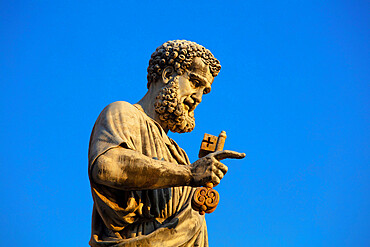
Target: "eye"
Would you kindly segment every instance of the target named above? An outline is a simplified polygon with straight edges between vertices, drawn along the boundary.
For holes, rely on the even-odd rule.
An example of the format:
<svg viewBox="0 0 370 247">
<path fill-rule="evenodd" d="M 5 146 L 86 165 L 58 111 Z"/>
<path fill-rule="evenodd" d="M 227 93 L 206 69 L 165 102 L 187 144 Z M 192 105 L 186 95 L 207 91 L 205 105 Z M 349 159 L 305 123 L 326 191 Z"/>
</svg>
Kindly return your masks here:
<svg viewBox="0 0 370 247">
<path fill-rule="evenodd" d="M 195 79 L 193 79 L 192 82 L 195 87 L 199 87 L 200 85 L 200 81 Z"/>
</svg>

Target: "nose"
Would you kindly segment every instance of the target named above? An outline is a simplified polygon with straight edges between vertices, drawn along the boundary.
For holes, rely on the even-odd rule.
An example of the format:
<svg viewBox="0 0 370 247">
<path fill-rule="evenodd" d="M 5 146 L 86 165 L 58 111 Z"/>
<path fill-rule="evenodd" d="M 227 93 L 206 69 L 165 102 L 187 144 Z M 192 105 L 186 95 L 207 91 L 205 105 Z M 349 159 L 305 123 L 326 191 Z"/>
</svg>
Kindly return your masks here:
<svg viewBox="0 0 370 247">
<path fill-rule="evenodd" d="M 197 104 L 201 103 L 202 99 L 203 92 L 202 90 L 198 90 L 198 91 L 194 93 L 191 97 L 194 99 Z"/>
</svg>

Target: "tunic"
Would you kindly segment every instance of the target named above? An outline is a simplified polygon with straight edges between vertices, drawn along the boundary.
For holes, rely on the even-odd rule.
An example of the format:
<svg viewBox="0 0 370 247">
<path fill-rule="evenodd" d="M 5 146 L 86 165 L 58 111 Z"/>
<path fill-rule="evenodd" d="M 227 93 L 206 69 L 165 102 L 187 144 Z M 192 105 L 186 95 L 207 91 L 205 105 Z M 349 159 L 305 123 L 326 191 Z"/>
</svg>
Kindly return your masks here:
<svg viewBox="0 0 370 247">
<path fill-rule="evenodd" d="M 100 114 L 95 124 L 91 135 L 89 147 L 89 175 L 93 199 L 92 232 L 89 244 L 94 247 L 109 246 L 117 247 L 122 246 L 208 246 L 207 228 L 205 222 L 205 218 L 191 208 L 191 199 L 195 189 L 187 186 L 148 190 L 133 191 L 113 188 L 96 183 L 92 178 L 91 173 L 95 160 L 107 151 L 113 148 L 127 148 L 138 152 L 151 158 L 162 160 L 182 165 L 190 165 L 189 160 L 185 152 L 167 135 L 159 124 L 144 113 L 139 105 L 132 105 L 126 102 L 120 101 L 108 105 Z"/>
</svg>

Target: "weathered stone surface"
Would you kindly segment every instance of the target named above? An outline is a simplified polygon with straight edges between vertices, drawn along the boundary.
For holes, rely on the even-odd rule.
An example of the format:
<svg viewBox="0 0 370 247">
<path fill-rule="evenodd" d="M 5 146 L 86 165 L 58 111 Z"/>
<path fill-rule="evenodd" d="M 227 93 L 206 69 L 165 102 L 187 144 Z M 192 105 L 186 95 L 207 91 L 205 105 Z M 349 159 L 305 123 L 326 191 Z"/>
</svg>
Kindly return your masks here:
<svg viewBox="0 0 370 247">
<path fill-rule="evenodd" d="M 164 43 L 152 54 L 148 69 L 148 93 L 135 105 L 123 101 L 111 103 L 100 114 L 94 126 L 91 136 L 89 148 L 89 175 L 94 202 L 90 246 L 208 246 L 207 231 L 204 216 L 191 208 L 192 195 L 198 186 L 217 185 L 226 173 L 228 168 L 219 161 L 226 158 L 243 158 L 245 154 L 229 151 L 219 151 L 206 155 L 191 164 L 185 152 L 166 134 L 169 130 L 180 133 L 192 131 L 195 125 L 194 110 L 201 101 L 203 94 L 209 93 L 214 79 L 221 67 L 217 59 L 205 48 L 193 42 L 178 40 Z"/>
</svg>

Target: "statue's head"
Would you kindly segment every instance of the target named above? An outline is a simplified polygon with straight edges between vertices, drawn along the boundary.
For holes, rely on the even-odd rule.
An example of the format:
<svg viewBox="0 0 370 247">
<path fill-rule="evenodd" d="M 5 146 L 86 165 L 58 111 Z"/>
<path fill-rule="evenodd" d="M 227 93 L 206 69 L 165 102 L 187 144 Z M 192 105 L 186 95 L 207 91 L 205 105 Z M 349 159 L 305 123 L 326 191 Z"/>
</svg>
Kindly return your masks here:
<svg viewBox="0 0 370 247">
<path fill-rule="evenodd" d="M 221 66 L 218 60 L 213 56 L 211 52 L 202 46 L 190 41 L 182 40 L 169 41 L 158 47 L 151 57 L 148 69 L 148 89 L 152 84 L 159 83 L 163 85 L 155 101 L 155 110 L 159 117 L 160 121 L 165 122 L 169 130 L 180 133 L 192 131 L 195 127 L 194 110 L 201 101 L 203 94 L 209 93 L 214 79 L 220 71 Z"/>
</svg>

